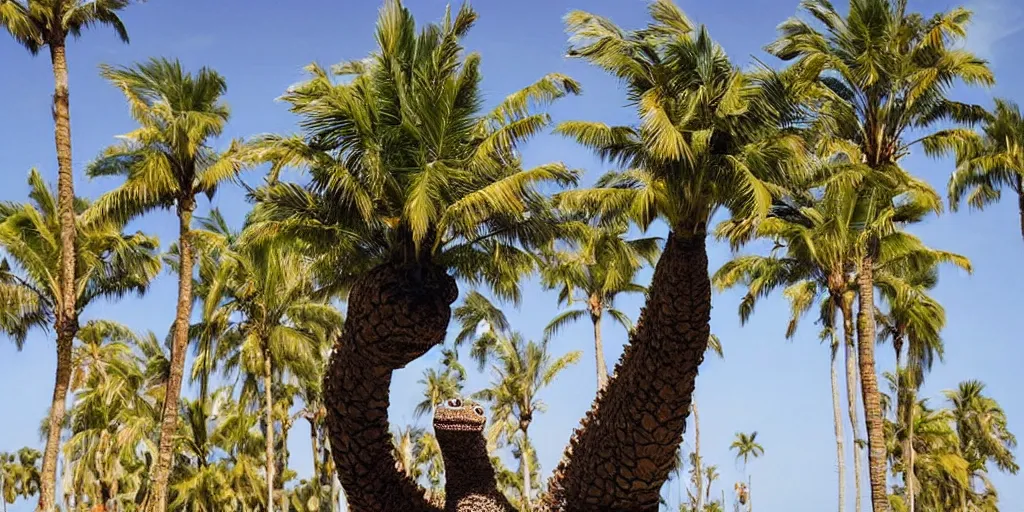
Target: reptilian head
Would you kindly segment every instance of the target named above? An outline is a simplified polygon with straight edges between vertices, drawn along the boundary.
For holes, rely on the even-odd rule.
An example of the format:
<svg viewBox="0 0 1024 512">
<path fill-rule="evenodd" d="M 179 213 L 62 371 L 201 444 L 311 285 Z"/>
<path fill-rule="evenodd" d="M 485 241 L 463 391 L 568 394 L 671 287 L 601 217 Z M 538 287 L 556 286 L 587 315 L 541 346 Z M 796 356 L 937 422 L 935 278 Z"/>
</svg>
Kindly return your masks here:
<svg viewBox="0 0 1024 512">
<path fill-rule="evenodd" d="M 453 398 L 436 408 L 433 420 L 435 431 L 439 437 L 449 433 L 457 433 L 461 432 L 476 433 L 482 432 L 486 423 L 485 411 L 480 405 L 465 402 L 458 398 Z"/>
</svg>

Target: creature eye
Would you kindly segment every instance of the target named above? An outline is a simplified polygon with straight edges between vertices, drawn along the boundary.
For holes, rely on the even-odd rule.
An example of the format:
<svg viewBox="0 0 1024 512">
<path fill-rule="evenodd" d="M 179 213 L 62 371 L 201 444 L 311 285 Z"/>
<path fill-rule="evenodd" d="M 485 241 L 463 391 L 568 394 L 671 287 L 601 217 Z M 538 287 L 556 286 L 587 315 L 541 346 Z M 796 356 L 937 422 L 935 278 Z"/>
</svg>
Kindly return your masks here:
<svg viewBox="0 0 1024 512">
<path fill-rule="evenodd" d="M 485 411 L 484 410 L 482 407 L 478 406 L 477 406 L 473 409 L 476 414 L 480 416 L 484 416 Z"/>
<path fill-rule="evenodd" d="M 463 404 L 461 400 L 462 399 L 454 398 L 448 401 L 448 406 L 455 408 L 461 407 Z"/>
</svg>

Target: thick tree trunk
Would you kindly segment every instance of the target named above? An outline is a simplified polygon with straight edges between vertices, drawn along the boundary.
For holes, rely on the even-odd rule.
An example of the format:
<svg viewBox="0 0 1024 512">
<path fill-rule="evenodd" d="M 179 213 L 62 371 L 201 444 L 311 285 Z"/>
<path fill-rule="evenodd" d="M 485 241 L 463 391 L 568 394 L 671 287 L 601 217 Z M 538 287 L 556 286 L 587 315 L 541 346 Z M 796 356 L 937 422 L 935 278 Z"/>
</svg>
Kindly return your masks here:
<svg viewBox="0 0 1024 512">
<path fill-rule="evenodd" d="M 451 315 L 450 305 L 457 297 L 457 289 L 453 279 L 438 267 L 385 264 L 373 269 L 358 279 L 349 295 L 348 316 L 343 331 L 332 355 L 325 382 L 325 395 L 331 451 L 350 509 L 354 511 L 420 511 L 437 510 L 426 501 L 422 488 L 397 470 L 387 413 L 392 372 L 416 359 L 444 340 Z"/>
<path fill-rule="evenodd" d="M 843 317 L 847 400 L 849 418 L 852 430 L 855 491 L 855 512 L 859 512 L 863 509 L 861 504 L 863 495 L 861 481 L 863 472 L 861 464 L 863 459 L 862 452 L 862 445 L 858 441 L 860 431 L 857 410 L 857 401 L 856 392 L 858 388 L 857 369 L 857 359 L 855 349 L 855 330 L 853 320 L 853 294 L 848 293 L 841 295 L 841 312 Z"/>
<path fill-rule="evenodd" d="M 845 512 L 845 455 L 843 429 L 840 401 L 837 362 L 837 346 L 830 351 L 830 370 L 834 428 L 836 440 L 838 476 L 838 512 Z M 838 345 L 838 340 L 834 336 L 835 344 Z"/>
<path fill-rule="evenodd" d="M 868 446 L 869 474 L 873 512 L 888 512 L 888 501 L 886 491 L 886 473 L 887 465 L 882 416 L 874 356 L 875 335 L 873 269 L 873 261 L 871 257 L 864 257 L 857 279 L 858 293 L 858 316 L 857 320 L 858 356 L 868 438 Z"/>
<path fill-rule="evenodd" d="M 56 499 L 57 476 L 56 472 L 60 449 L 60 444 L 62 429 L 66 412 L 66 399 L 72 371 L 72 355 L 73 341 L 77 331 L 76 324 L 69 325 L 65 322 L 58 322 L 56 330 L 58 334 L 56 343 L 57 366 L 48 423 L 47 439 L 44 451 L 40 479 L 40 500 L 37 507 L 37 511 L 55 511 Z"/>
<path fill-rule="evenodd" d="M 656 509 L 660 500 L 660 490 L 667 478 L 679 445 L 690 408 L 697 373 L 708 343 L 711 293 L 704 231 L 689 230 L 690 236 L 671 231 L 655 270 L 647 302 L 623 356 L 604 393 L 599 396 L 574 436 L 550 484 L 547 499 L 551 508 L 567 510 L 629 510 Z"/>
<path fill-rule="evenodd" d="M 696 504 L 696 511 L 703 512 L 704 508 L 703 484 L 703 470 L 701 466 L 702 460 L 700 456 L 700 438 L 699 411 L 695 396 L 692 401 L 691 408 L 694 420 L 694 430 L 695 434 L 694 443 L 694 449 L 695 459 L 694 463 L 696 494 L 697 501 Z"/>
<path fill-rule="evenodd" d="M 273 396 L 272 395 L 272 367 L 269 353 L 264 350 L 263 374 L 265 406 L 265 446 L 266 468 L 267 502 L 267 510 L 272 512 L 273 506 L 273 500 L 275 469 L 274 446 Z"/>
<path fill-rule="evenodd" d="M 169 373 L 165 388 L 165 395 L 161 413 L 160 436 L 157 455 L 152 477 L 152 485 L 143 510 L 150 512 L 165 512 L 167 508 L 168 482 L 173 460 L 173 453 L 178 421 L 178 409 L 184 370 L 192 305 L 192 287 L 195 258 L 190 232 L 191 221 L 195 203 L 192 197 L 180 199 L 177 213 L 179 218 L 179 247 L 180 263 L 176 314 L 173 326 L 171 354 Z"/>
<path fill-rule="evenodd" d="M 66 52 L 63 35 L 59 35 L 49 46 L 55 86 L 53 97 L 52 113 L 55 125 L 55 142 L 58 165 L 58 210 L 60 226 L 60 267 L 59 282 L 61 295 L 56 313 L 57 319 L 58 346 L 57 381 L 54 390 L 49 421 L 50 428 L 44 453 L 40 486 L 40 499 L 36 511 L 49 512 L 55 510 L 56 500 L 57 475 L 56 471 L 60 445 L 60 429 L 66 409 L 65 399 L 70 377 L 70 352 L 77 329 L 77 320 L 75 274 L 75 241 L 76 235 L 74 205 L 73 170 L 72 165 L 69 94 Z M 64 370 L 67 374 L 61 383 L 62 336 L 65 340 L 63 346 L 67 352 Z"/>
<path fill-rule="evenodd" d="M 593 321 L 597 380 L 597 387 L 599 392 L 604 390 L 607 385 L 608 377 L 608 372 L 605 360 L 601 331 L 602 310 L 599 307 L 596 311 L 592 307 L 591 314 L 592 323 Z"/>
</svg>

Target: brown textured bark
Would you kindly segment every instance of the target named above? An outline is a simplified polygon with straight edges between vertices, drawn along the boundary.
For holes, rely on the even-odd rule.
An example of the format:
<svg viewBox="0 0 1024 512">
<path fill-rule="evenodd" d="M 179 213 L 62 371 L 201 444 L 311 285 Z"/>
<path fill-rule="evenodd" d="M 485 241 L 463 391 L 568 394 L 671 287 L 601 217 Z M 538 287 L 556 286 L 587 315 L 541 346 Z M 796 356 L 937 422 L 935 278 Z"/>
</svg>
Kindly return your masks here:
<svg viewBox="0 0 1024 512">
<path fill-rule="evenodd" d="M 434 427 L 444 462 L 445 476 L 445 489 L 443 497 L 431 495 L 432 507 L 443 508 L 447 512 L 516 512 L 504 495 L 497 487 L 495 472 L 491 463 L 482 431 L 451 431 Z"/>
<path fill-rule="evenodd" d="M 655 269 L 647 302 L 616 371 L 604 392 L 600 394 L 573 438 L 551 482 L 547 499 L 551 508 L 565 510 L 658 510 L 660 489 L 669 475 L 690 409 L 696 376 L 708 344 L 711 294 L 704 230 L 695 228 L 684 235 L 676 231 L 670 232 L 662 255 Z"/>
<path fill-rule="evenodd" d="M 56 469 L 60 448 L 60 438 L 66 410 L 66 399 L 72 371 L 71 362 L 73 342 L 77 329 L 77 325 L 58 322 L 56 347 L 57 363 L 51 406 L 48 421 L 48 429 L 43 461 L 40 478 L 40 500 L 37 507 L 37 511 L 51 511 L 55 509 L 56 497 Z"/>
<path fill-rule="evenodd" d="M 165 388 L 165 394 L 161 413 L 160 436 L 157 455 L 152 477 L 152 484 L 143 509 L 149 512 L 165 512 L 167 507 L 168 483 L 172 462 L 178 419 L 178 409 L 188 341 L 188 332 L 192 307 L 192 286 L 194 263 L 194 252 L 190 234 L 191 220 L 195 204 L 191 196 L 179 200 L 177 212 L 179 220 L 179 247 L 180 263 L 176 314 L 172 331 L 172 343 L 169 373 Z"/>
<path fill-rule="evenodd" d="M 263 371 L 265 408 L 265 443 L 267 499 L 268 511 L 272 511 L 273 505 L 274 478 L 275 474 L 274 439 L 273 405 L 272 386 L 272 371 L 270 355 L 267 351 L 264 351 Z"/>
<path fill-rule="evenodd" d="M 845 512 L 845 455 L 843 429 L 840 402 L 837 363 L 837 346 L 830 351 L 830 369 L 833 415 L 835 437 L 836 437 L 837 458 L 838 476 L 838 512 Z M 834 343 L 838 343 L 837 339 Z"/>
<path fill-rule="evenodd" d="M 605 360 L 601 330 L 602 312 L 600 301 L 595 297 L 591 297 L 591 317 L 594 329 L 595 357 L 596 361 L 597 381 L 598 392 L 606 388 L 608 380 L 608 372 Z"/>
<path fill-rule="evenodd" d="M 863 494 L 861 480 L 863 472 L 861 465 L 863 460 L 861 443 L 857 443 L 860 432 L 857 410 L 857 400 L 856 393 L 858 385 L 857 372 L 857 358 L 855 348 L 855 330 L 853 320 L 853 293 L 842 293 L 840 296 L 841 312 L 843 319 L 843 329 L 845 353 L 846 379 L 848 414 L 852 430 L 853 440 L 855 495 L 855 512 L 860 512 L 862 508 L 862 498 Z"/>
<path fill-rule="evenodd" d="M 886 491 L 886 471 L 887 465 L 882 416 L 874 356 L 875 334 L 873 272 L 873 261 L 871 257 L 866 257 L 862 260 L 857 279 L 858 295 L 858 312 L 857 325 L 858 359 L 868 438 L 868 453 L 872 508 L 873 512 L 888 512 L 888 501 Z"/>
<path fill-rule="evenodd" d="M 40 495 L 37 511 L 50 512 L 55 509 L 57 478 L 56 471 L 60 445 L 60 429 L 66 409 L 65 399 L 70 375 L 70 368 L 63 369 L 68 374 L 61 384 L 62 357 L 66 357 L 65 365 L 70 365 L 70 353 L 77 327 L 75 272 L 75 245 L 76 239 L 70 121 L 69 91 L 65 41 L 66 34 L 54 33 L 49 44 L 54 82 L 52 113 L 55 126 L 55 142 L 58 165 L 58 212 L 60 225 L 61 257 L 59 280 L 61 295 L 56 313 L 58 340 L 57 382 L 55 386 L 49 421 L 50 428 L 41 468 Z M 62 356 L 62 345 L 68 354 Z M 65 338 L 63 346 L 60 337 Z M 53 431 L 54 424 L 58 428 Z"/>
<path fill-rule="evenodd" d="M 700 439 L 699 412 L 695 396 L 692 400 L 691 408 L 694 418 L 694 429 L 695 433 L 694 452 L 695 456 L 694 469 L 697 502 L 696 511 L 703 512 L 703 502 L 704 498 L 703 494 L 703 470 L 701 466 L 700 449 Z"/>
<path fill-rule="evenodd" d="M 330 444 L 338 475 L 352 511 L 431 511 L 437 509 L 428 503 L 421 488 L 397 470 L 387 413 L 392 372 L 413 361 L 444 340 L 457 290 L 453 279 L 440 268 L 428 266 L 383 264 L 359 278 L 350 292 L 347 321 L 332 356 L 325 383 L 325 395 Z"/>
</svg>

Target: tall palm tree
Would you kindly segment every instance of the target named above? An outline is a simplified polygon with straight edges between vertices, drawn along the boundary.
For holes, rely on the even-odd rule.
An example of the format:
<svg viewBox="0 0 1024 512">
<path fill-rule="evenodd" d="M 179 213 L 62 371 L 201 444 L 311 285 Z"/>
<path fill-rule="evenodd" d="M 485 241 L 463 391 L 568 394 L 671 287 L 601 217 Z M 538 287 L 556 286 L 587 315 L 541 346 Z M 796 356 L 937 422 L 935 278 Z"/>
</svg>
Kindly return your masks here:
<svg viewBox="0 0 1024 512">
<path fill-rule="evenodd" d="M 462 304 L 453 309 L 452 314 L 454 318 L 460 325 L 460 329 L 453 341 L 453 346 L 446 348 L 453 357 L 445 357 L 452 364 L 457 364 L 457 351 L 460 346 L 467 343 L 471 344 L 470 355 L 478 364 L 481 371 L 484 369 L 500 337 L 510 335 L 511 328 L 503 311 L 477 290 L 471 290 L 464 298 Z M 459 371 L 453 365 L 453 371 Z"/>
<path fill-rule="evenodd" d="M 1017 194 L 1021 234 L 1024 238 L 1024 119 L 1017 104 L 1005 99 L 995 99 L 995 111 L 984 116 L 980 134 L 966 130 L 949 130 L 948 135 L 925 148 L 936 154 L 955 153 L 957 165 L 949 180 L 949 201 L 954 212 L 964 200 L 973 208 L 981 209 L 1001 198 L 1001 189 L 1008 188 Z"/>
<path fill-rule="evenodd" d="M 4 300 L 1 327 L 20 343 L 32 328 L 52 325 L 57 335 L 58 359 L 53 397 L 47 424 L 47 443 L 44 451 L 40 502 L 43 508 L 52 507 L 55 499 L 55 466 L 59 452 L 61 426 L 65 423 L 66 396 L 71 383 L 73 344 L 78 328 L 70 329 L 63 323 L 66 292 L 63 288 L 60 208 L 54 194 L 36 170 L 29 172 L 30 203 L 7 202 L 0 205 L 0 244 L 8 255 L 0 264 L 0 289 L 6 297 L 19 301 Z M 98 206 L 78 197 L 75 202 L 77 240 L 75 281 L 71 293 L 74 319 L 96 299 L 117 299 L 131 293 L 142 294 L 161 267 L 157 256 L 158 240 L 140 233 L 123 233 L 125 221 L 98 212 Z"/>
<path fill-rule="evenodd" d="M 462 380 L 458 374 L 448 369 L 439 370 L 431 368 L 424 371 L 423 378 L 418 382 L 423 385 L 424 399 L 416 405 L 414 412 L 417 418 L 429 413 L 433 415 L 437 405 L 453 398 L 459 397 L 462 392 Z"/>
<path fill-rule="evenodd" d="M 543 389 L 551 385 L 561 372 L 579 360 L 581 352 L 575 351 L 556 357 L 549 352 L 548 340 L 538 343 L 526 340 L 517 332 L 508 337 L 501 337 L 495 348 L 497 362 L 493 365 L 491 386 L 477 393 L 474 397 L 489 402 L 492 413 L 491 425 L 487 433 L 489 442 L 493 445 L 501 443 L 515 445 L 518 449 L 522 479 L 522 504 L 524 510 L 531 510 L 533 505 L 533 485 L 536 481 L 533 477 L 537 469 L 530 464 L 529 429 L 536 413 L 542 412 L 547 408 L 538 396 Z"/>
<path fill-rule="evenodd" d="M 618 377 L 609 383 L 578 443 L 587 449 L 575 449 L 560 481 L 571 487 L 558 492 L 561 501 L 613 508 L 655 503 L 682 434 L 698 367 L 708 343 L 711 299 L 706 246 L 707 225 L 714 211 L 724 207 L 735 217 L 754 218 L 764 216 L 795 160 L 790 158 L 801 145 L 798 138 L 777 131 L 788 110 L 774 102 L 782 94 L 770 94 L 758 84 L 775 80 L 768 72 L 757 79 L 738 70 L 704 28 L 696 28 L 670 0 L 659 0 L 650 4 L 651 23 L 644 29 L 626 32 L 604 17 L 576 10 L 565 17 L 573 57 L 584 59 L 618 78 L 625 85 L 627 102 L 637 110 L 637 126 L 610 126 L 600 122 L 572 121 L 562 123 L 556 131 L 579 142 L 627 171 L 609 173 L 598 180 L 596 189 L 563 192 L 556 197 L 562 209 L 596 214 L 603 219 L 627 218 L 645 230 L 660 218 L 670 230 L 653 276 L 646 307 L 631 338 L 631 348 L 620 364 L 623 370 L 644 359 L 644 370 Z M 598 495 L 587 496 L 584 486 L 593 480 L 586 474 L 597 474 L 610 458 L 616 466 L 639 467 L 635 480 L 643 483 L 643 489 L 619 490 L 609 486 Z M 671 411 L 670 418 L 661 413 L 658 424 L 635 422 L 636 409 L 629 406 L 607 406 L 602 404 L 634 402 L 636 396 L 660 397 L 650 408 Z M 639 465 L 637 452 L 628 446 L 603 446 L 622 436 L 633 438 L 652 436 L 667 440 L 655 451 L 646 449 L 643 458 L 654 463 Z M 677 432 L 671 437 L 648 430 L 656 427 L 660 433 L 667 423 Z M 666 380 L 648 378 L 655 373 Z"/>
<path fill-rule="evenodd" d="M 691 410 L 694 416 L 694 451 L 691 457 L 693 468 L 693 477 L 695 488 L 696 503 L 695 505 L 697 510 L 703 510 L 704 496 L 702 489 L 705 489 L 704 484 L 704 469 L 702 466 L 703 459 L 700 454 L 700 434 L 699 411 L 695 395 L 691 403 Z M 715 355 L 720 359 L 724 358 L 724 351 L 720 340 L 716 335 L 710 334 L 706 352 Z M 710 492 L 710 481 L 708 481 L 706 489 Z"/>
<path fill-rule="evenodd" d="M 225 79 L 211 69 L 203 68 L 194 74 L 186 73 L 178 61 L 154 59 L 131 67 L 103 67 L 102 74 L 123 92 L 139 128 L 123 136 L 123 143 L 110 148 L 86 169 L 90 176 L 122 176 L 125 180 L 119 187 L 97 199 L 97 211 L 126 220 L 137 217 L 155 209 L 175 209 L 179 222 L 179 284 L 172 338 L 170 374 L 163 404 L 159 451 L 153 474 L 153 483 L 146 504 L 147 511 L 162 512 L 166 510 L 167 483 L 172 463 L 173 438 L 175 431 L 193 298 L 192 289 L 195 258 L 190 232 L 198 195 L 212 196 L 220 185 L 236 176 L 241 167 L 232 150 L 218 152 L 211 147 L 214 138 L 220 135 L 229 116 L 228 107 L 220 100 L 226 89 Z"/>
<path fill-rule="evenodd" d="M 272 503 L 275 482 L 274 401 L 275 376 L 287 374 L 307 377 L 317 373 L 321 352 L 316 348 L 323 345 L 342 324 L 342 316 L 326 299 L 318 296 L 312 279 L 311 260 L 301 253 L 301 247 L 289 247 L 282 241 L 258 246 L 238 246 L 229 248 L 204 300 L 203 324 L 212 324 L 215 332 L 217 360 L 223 361 L 225 372 L 240 372 L 249 377 L 248 382 L 261 384 L 263 395 L 267 503 Z"/>
<path fill-rule="evenodd" d="M 743 433 L 737 433 L 734 441 L 729 448 L 737 452 L 736 456 L 737 460 L 742 459 L 745 469 L 751 457 L 756 458 L 764 455 L 764 450 L 761 444 L 756 441 L 757 432 L 755 431 L 749 434 Z M 752 502 L 750 490 L 751 488 L 749 474 L 747 486 L 744 489 L 746 497 L 746 503 L 748 507 L 748 511 L 752 509 Z"/>
<path fill-rule="evenodd" d="M 550 125 L 550 117 L 537 109 L 579 89 L 577 83 L 564 75 L 552 74 L 509 96 L 488 112 L 481 108 L 480 56 L 465 53 L 461 42 L 478 17 L 468 4 L 419 32 L 411 13 L 397 0 L 388 0 L 381 10 L 377 30 L 378 49 L 367 59 L 338 64 L 330 72 L 314 64 L 308 68 L 313 78 L 287 92 L 283 98 L 301 118 L 302 136 L 264 136 L 249 155 L 254 160 L 273 162 L 267 186 L 254 192 L 263 234 L 288 231 L 307 240 L 328 256 L 318 277 L 339 291 L 348 293 L 347 326 L 327 378 L 328 421 L 334 441 L 343 433 L 356 435 L 347 446 L 360 446 L 359 455 L 332 442 L 341 480 L 352 507 L 387 507 L 379 500 L 397 500 L 395 508 L 412 509 L 426 506 L 419 491 L 394 469 L 388 415 L 372 413 L 386 401 L 392 371 L 418 357 L 443 340 L 458 289 L 449 273 L 472 284 L 485 284 L 500 298 L 519 298 L 519 277 L 535 266 L 530 249 L 557 234 L 559 224 L 539 187 L 574 184 L 578 174 L 558 162 L 525 169 L 519 151 L 521 144 Z M 279 181 L 278 171 L 287 166 L 302 167 L 311 175 L 306 185 Z M 405 344 L 377 343 L 396 336 L 415 341 Z M 365 412 L 361 416 L 335 414 L 349 407 Z M 373 389 L 372 396 L 351 391 L 357 385 Z M 355 355 L 356 347 L 375 347 Z M 383 322 L 386 317 L 403 319 L 399 322 Z M 388 296 L 386 307 L 379 299 Z"/>
<path fill-rule="evenodd" d="M 32 448 L 22 448 L 15 454 L 0 453 L 0 501 L 6 511 L 6 504 L 13 504 L 19 497 L 29 499 L 38 493 L 41 485 L 41 473 L 39 464 L 42 454 Z"/>
<path fill-rule="evenodd" d="M 45 47 L 49 50 L 55 84 L 52 111 L 55 127 L 55 142 L 58 167 L 58 205 L 60 224 L 61 265 L 59 276 L 61 289 L 65 292 L 55 313 L 59 321 L 57 332 L 62 333 L 61 339 L 71 342 L 74 338 L 78 323 L 76 314 L 74 288 L 77 257 L 75 253 L 76 231 L 75 223 L 76 217 L 73 178 L 68 70 L 66 51 L 68 37 L 78 38 L 84 29 L 97 25 L 106 25 L 114 30 L 123 43 L 127 43 L 129 39 L 126 28 L 118 16 L 118 12 L 130 4 L 130 0 L 28 0 L 26 4 L 15 0 L 0 0 L 0 24 L 19 43 L 35 56 Z M 43 461 L 43 481 L 37 510 L 48 512 L 55 507 L 56 469 L 59 438 L 48 439 Z M 57 433 L 64 411 L 63 407 L 51 413 L 50 431 Z M 66 397 L 54 395 L 52 403 L 63 402 Z M 62 364 L 60 348 L 58 344 L 58 367 Z M 65 358 L 70 351 L 68 346 L 63 354 Z M 55 386 L 55 392 L 60 390 L 60 386 Z"/>
<path fill-rule="evenodd" d="M 821 134 L 817 149 L 826 157 L 841 152 L 852 166 L 880 172 L 897 181 L 903 179 L 900 162 L 917 142 L 926 141 L 926 146 L 950 135 L 928 131 L 941 121 L 974 122 L 984 116 L 982 108 L 950 100 L 949 92 L 956 83 L 991 85 L 994 77 L 985 62 L 959 46 L 967 34 L 970 12 L 960 7 L 927 18 L 918 13 L 907 13 L 904 0 L 851 0 L 845 17 L 827 0 L 807 0 L 801 7 L 817 26 L 795 16 L 779 25 L 780 37 L 767 48 L 770 53 L 792 63 L 800 76 L 808 77 L 818 99 L 816 130 Z M 889 510 L 886 495 L 886 456 L 873 347 L 875 339 L 873 259 L 877 257 L 875 236 L 866 236 L 861 244 L 857 278 L 859 307 L 857 324 L 859 360 L 868 436 L 872 508 L 874 512 Z M 910 129 L 922 138 L 911 139 L 907 136 Z M 887 201 L 886 193 L 879 200 Z"/>
<path fill-rule="evenodd" d="M 545 336 L 551 336 L 564 326 L 588 315 L 593 324 L 598 391 L 602 391 L 607 384 L 608 372 L 604 355 L 601 328 L 602 317 L 606 313 L 631 333 L 633 327 L 632 322 L 622 311 L 615 308 L 614 301 L 619 294 L 645 292 L 647 288 L 634 282 L 635 274 L 646 264 L 655 265 L 660 251 L 657 238 L 624 239 L 629 226 L 624 222 L 596 227 L 587 226 L 577 238 L 575 251 L 554 251 L 542 258 L 541 271 L 542 281 L 546 288 L 559 288 L 559 305 L 570 307 L 577 303 L 583 304 L 583 308 L 565 311 L 556 316 L 545 329 Z"/>
</svg>

